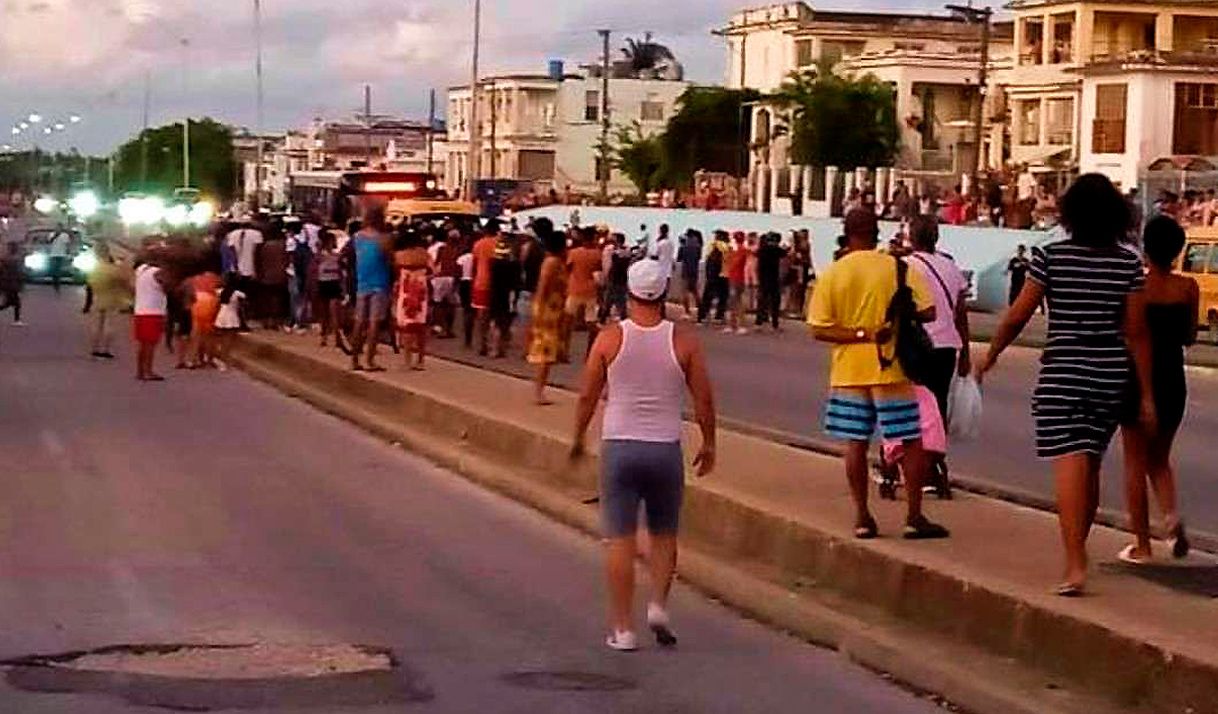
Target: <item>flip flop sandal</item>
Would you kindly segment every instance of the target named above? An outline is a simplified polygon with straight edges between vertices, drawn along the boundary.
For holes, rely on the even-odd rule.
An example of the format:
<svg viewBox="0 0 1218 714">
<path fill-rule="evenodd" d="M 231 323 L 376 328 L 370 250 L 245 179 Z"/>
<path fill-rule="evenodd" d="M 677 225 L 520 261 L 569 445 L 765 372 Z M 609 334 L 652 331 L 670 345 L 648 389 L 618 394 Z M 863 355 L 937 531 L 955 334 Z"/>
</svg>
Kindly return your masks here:
<svg viewBox="0 0 1218 714">
<path fill-rule="evenodd" d="M 1187 538 L 1183 523 L 1176 525 L 1167 541 L 1173 557 L 1176 559 L 1184 559 L 1189 555 L 1191 548 L 1191 544 Z"/>
<path fill-rule="evenodd" d="M 916 521 L 905 526 L 903 537 L 907 540 L 927 540 L 944 539 L 950 537 L 950 531 L 946 528 L 938 524 L 934 523 L 923 517 Z"/>
<path fill-rule="evenodd" d="M 1064 583 L 1056 588 L 1055 593 L 1057 596 L 1067 598 L 1082 598 L 1085 594 L 1084 585 Z"/>
<path fill-rule="evenodd" d="M 1135 555 L 1136 546 L 1131 544 L 1127 546 L 1118 553 L 1117 557 L 1121 562 L 1132 565 L 1139 566 L 1150 564 L 1151 558 L 1139 556 Z"/>
</svg>

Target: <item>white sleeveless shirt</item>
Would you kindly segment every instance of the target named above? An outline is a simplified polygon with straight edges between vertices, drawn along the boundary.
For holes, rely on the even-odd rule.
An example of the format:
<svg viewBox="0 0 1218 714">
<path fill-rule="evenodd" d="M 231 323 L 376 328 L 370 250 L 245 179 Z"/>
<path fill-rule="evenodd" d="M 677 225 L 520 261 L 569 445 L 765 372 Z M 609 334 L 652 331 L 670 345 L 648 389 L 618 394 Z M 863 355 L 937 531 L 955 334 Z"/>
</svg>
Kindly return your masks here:
<svg viewBox="0 0 1218 714">
<path fill-rule="evenodd" d="M 627 440 L 654 443 L 680 442 L 682 431 L 682 411 L 685 388 L 685 375 L 676 355 L 674 343 L 674 322 L 664 321 L 652 328 L 641 327 L 629 320 L 621 321 L 622 341 L 620 351 L 607 370 L 608 400 L 604 415 L 602 438 L 606 440 Z"/>
</svg>

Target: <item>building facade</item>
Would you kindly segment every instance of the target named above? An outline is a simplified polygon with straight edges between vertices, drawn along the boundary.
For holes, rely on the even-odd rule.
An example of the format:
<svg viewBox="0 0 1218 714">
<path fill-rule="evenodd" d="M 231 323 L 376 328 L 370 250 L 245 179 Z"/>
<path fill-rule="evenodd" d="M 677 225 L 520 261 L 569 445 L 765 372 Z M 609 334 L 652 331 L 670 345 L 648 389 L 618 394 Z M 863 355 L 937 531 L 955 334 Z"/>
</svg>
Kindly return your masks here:
<svg viewBox="0 0 1218 714">
<path fill-rule="evenodd" d="M 462 191 L 469 179 L 471 130 L 477 130 L 481 153 L 479 178 L 514 179 L 531 181 L 536 189 L 595 193 L 599 188 L 599 152 L 602 130 L 602 79 L 597 72 L 587 69 L 577 74 L 564 73 L 557 63 L 550 74 L 511 74 L 486 78 L 479 83 L 478 128 L 470 127 L 471 92 L 468 85 L 448 89 L 448 162 L 444 186 L 451 191 Z M 653 135 L 663 130 L 688 84 L 682 80 L 653 77 L 610 77 L 608 103 L 610 122 L 614 128 L 637 123 L 644 135 Z M 609 190 L 614 193 L 632 192 L 633 184 L 616 169 L 610 173 Z"/>
<path fill-rule="evenodd" d="M 795 73 L 813 71 L 826 64 L 833 66 L 835 72 L 850 76 L 871 75 L 893 87 L 902 149 L 896 165 L 907 170 L 960 175 L 977 162 L 972 111 L 976 101 L 981 52 L 980 26 L 955 17 L 904 13 L 821 11 L 799 1 L 741 10 L 717 33 L 725 39 L 728 53 L 726 85 L 731 88 L 752 88 L 767 93 L 777 91 Z M 752 145 L 765 147 L 754 153 L 754 169 L 782 167 L 788 163 L 786 142 L 770 133 L 781 112 L 765 105 L 753 112 Z M 1002 164 L 1002 119 L 1000 105 L 992 103 L 985 115 L 983 150 L 990 164 Z M 1011 24 L 995 23 L 990 52 L 992 72 L 1010 66 L 1013 43 Z"/>
<path fill-rule="evenodd" d="M 1006 89 L 1010 105 L 1011 162 L 1036 166 L 1064 166 L 1085 172 L 1101 171 L 1128 188 L 1138 184 L 1140 171 L 1154 161 L 1174 155 L 1218 155 L 1212 139 L 1218 104 L 1214 104 L 1215 72 L 1218 68 L 1218 3 L 1203 0 L 1183 1 L 1090 0 L 1084 3 L 1061 0 L 1017 0 L 1010 5 L 1015 21 L 1016 65 L 998 78 Z"/>
</svg>

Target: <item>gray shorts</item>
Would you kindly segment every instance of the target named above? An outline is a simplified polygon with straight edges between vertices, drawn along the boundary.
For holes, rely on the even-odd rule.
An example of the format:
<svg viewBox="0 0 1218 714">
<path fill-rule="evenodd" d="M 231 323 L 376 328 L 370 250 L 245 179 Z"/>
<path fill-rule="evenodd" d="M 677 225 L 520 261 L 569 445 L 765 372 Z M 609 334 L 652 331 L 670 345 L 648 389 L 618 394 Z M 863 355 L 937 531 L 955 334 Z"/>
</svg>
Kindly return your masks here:
<svg viewBox="0 0 1218 714">
<path fill-rule="evenodd" d="M 387 292 L 376 292 L 358 295 L 356 300 L 354 317 L 356 321 L 365 324 L 374 322 L 379 323 L 387 318 L 389 310 L 389 296 Z"/>
<path fill-rule="evenodd" d="M 602 445 L 600 494 L 604 535 L 609 538 L 618 538 L 632 535 L 637 532 L 640 503 L 645 507 L 647 531 L 661 535 L 674 535 L 678 530 L 684 485 L 684 465 L 680 442 L 664 443 L 618 440 L 606 440 Z"/>
</svg>

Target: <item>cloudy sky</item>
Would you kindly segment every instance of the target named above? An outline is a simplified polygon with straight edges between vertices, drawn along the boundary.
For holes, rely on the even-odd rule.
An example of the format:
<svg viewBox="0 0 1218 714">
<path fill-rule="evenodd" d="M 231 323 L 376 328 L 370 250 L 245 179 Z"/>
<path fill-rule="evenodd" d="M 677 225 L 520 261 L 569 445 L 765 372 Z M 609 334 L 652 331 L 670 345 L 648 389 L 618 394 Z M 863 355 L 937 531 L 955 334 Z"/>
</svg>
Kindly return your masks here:
<svg viewBox="0 0 1218 714">
<path fill-rule="evenodd" d="M 0 128 L 36 111 L 52 119 L 79 113 L 85 121 L 42 145 L 105 153 L 137 131 L 141 121 L 145 77 L 150 77 L 152 124 L 168 122 L 187 113 L 246 126 L 255 124 L 253 0 L 0 0 Z M 262 0 L 267 129 L 300 126 L 316 116 L 347 118 L 362 104 L 362 84 L 373 85 L 375 111 L 426 116 L 428 89 L 436 87 L 443 107 L 443 89 L 468 78 L 473 0 Z M 736 9 L 765 2 L 730 0 L 484 0 L 483 64 L 487 71 L 543 71 L 548 58 L 562 58 L 573 64 L 590 60 L 600 51 L 596 28 L 614 29 L 615 42 L 650 31 L 676 51 L 694 81 L 722 81 L 724 54 L 721 41 L 709 34 Z M 824 9 L 935 9 L 942 4 L 928 0 L 832 0 L 814 4 Z"/>
</svg>

